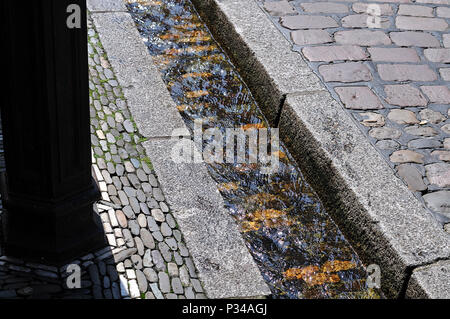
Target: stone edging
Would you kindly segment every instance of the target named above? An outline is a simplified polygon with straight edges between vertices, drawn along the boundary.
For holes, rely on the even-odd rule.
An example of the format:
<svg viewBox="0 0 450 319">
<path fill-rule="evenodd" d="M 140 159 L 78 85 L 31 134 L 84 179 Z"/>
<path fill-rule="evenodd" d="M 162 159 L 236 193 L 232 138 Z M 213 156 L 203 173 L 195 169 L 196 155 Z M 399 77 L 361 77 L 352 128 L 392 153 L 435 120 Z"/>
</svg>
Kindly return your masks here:
<svg viewBox="0 0 450 319">
<path fill-rule="evenodd" d="M 192 0 L 215 36 L 239 68 L 241 74 L 272 124 L 279 125 L 282 137 L 302 168 L 303 172 L 319 194 L 330 212 L 362 258 L 367 264 L 376 263 L 382 268 L 382 288 L 388 297 L 435 298 L 450 298 L 449 283 L 444 274 L 450 272 L 449 262 L 437 263 L 450 257 L 450 237 L 417 199 L 393 173 L 382 157 L 369 142 L 340 104 L 333 99 L 319 79 L 308 67 L 300 55 L 292 51 L 289 42 L 283 37 L 255 1 L 223 0 Z"/>
<path fill-rule="evenodd" d="M 142 143 L 153 165 L 166 198 L 182 232 L 207 296 L 213 298 L 259 297 L 269 295 L 270 291 L 265 283 L 244 242 L 233 219 L 224 208 L 223 200 L 218 191 L 216 184 L 209 175 L 204 164 L 187 164 L 177 165 L 169 159 L 174 141 L 170 140 L 173 129 L 187 129 L 140 36 L 133 21 L 122 0 L 88 0 L 88 6 L 101 41 L 116 75 L 139 131 L 148 140 Z"/>
</svg>

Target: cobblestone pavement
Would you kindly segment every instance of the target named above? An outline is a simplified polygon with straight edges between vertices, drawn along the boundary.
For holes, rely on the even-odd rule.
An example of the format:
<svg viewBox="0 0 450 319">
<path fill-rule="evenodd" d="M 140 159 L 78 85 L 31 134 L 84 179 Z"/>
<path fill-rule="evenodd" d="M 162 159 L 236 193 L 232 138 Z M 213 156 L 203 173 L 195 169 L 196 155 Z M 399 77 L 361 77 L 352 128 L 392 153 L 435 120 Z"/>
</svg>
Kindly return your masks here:
<svg viewBox="0 0 450 319">
<path fill-rule="evenodd" d="M 312 69 L 321 79 L 336 100 L 341 101 L 345 108 L 358 123 L 367 136 L 409 188 L 434 214 L 444 224 L 450 222 L 450 91 L 449 87 L 450 79 L 450 0 L 374 0 L 369 2 L 353 0 L 317 1 L 307 0 L 283 1 L 267 1 L 257 0 L 263 10 L 269 14 L 272 20 L 282 33 L 292 44 L 293 50 L 301 53 Z M 445 228 L 450 231 L 449 223 Z"/>
<path fill-rule="evenodd" d="M 201 299 L 206 298 L 193 263 L 174 218 L 171 213 L 143 148 L 139 143 L 143 140 L 137 131 L 120 88 L 96 33 L 91 20 L 89 20 L 89 63 L 91 102 L 91 132 L 93 151 L 93 173 L 98 182 L 102 195 L 102 199 L 95 207 L 101 217 L 109 246 L 72 262 L 81 266 L 82 276 L 82 289 L 68 289 L 65 284 L 69 275 L 66 266 L 59 268 L 25 262 L 14 258 L 3 257 L 0 247 L 0 298 L 54 298 L 159 299 Z"/>
</svg>

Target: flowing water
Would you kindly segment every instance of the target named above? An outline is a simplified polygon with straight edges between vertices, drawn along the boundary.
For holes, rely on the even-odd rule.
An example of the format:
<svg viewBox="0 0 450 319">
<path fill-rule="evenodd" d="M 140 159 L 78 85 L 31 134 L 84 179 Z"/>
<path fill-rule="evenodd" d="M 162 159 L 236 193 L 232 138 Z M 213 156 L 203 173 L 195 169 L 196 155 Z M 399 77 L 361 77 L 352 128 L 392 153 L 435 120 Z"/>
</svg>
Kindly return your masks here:
<svg viewBox="0 0 450 319">
<path fill-rule="evenodd" d="M 315 192 L 305 181 L 297 165 L 285 147 L 280 142 L 280 166 L 277 173 L 269 175 L 261 173 L 262 164 L 217 163 L 208 165 L 209 172 L 217 183 L 230 213 L 236 220 L 248 247 L 271 291 L 274 298 L 379 298 L 378 292 L 366 287 L 367 272 L 356 254 L 325 210 Z M 228 128 L 241 128 L 246 129 L 268 127 L 268 123 L 236 69 L 216 42 L 190 2 L 186 0 L 135 1 L 129 0 L 128 6 L 142 37 L 163 77 L 169 91 L 189 129 L 194 130 L 194 120 L 202 120 L 204 129 L 217 128 L 223 132 Z"/>
</svg>

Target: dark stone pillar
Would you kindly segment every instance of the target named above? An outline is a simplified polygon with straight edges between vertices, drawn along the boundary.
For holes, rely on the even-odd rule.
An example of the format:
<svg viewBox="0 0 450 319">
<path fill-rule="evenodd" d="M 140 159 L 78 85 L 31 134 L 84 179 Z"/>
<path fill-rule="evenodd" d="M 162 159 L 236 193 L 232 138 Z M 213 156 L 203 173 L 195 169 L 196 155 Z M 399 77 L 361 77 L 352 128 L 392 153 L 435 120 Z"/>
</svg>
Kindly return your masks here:
<svg viewBox="0 0 450 319">
<path fill-rule="evenodd" d="M 93 203 L 99 199 L 99 192 L 91 173 L 87 36 L 86 5 L 84 0 L 35 0 L 26 2 L 14 1 L 0 1 L 2 31 L 6 38 L 2 39 L 2 46 L 7 55 L 3 60 L 2 76 L 6 81 L 7 88 L 2 89 L 1 115 L 3 127 L 7 177 L 4 204 L 6 210 L 3 217 L 3 247 L 7 255 L 54 264 L 64 264 L 74 258 L 105 245 L 103 229 L 98 217 L 93 210 Z M 68 29 L 66 21 L 69 16 L 67 8 L 72 3 L 81 7 L 81 28 Z"/>
</svg>

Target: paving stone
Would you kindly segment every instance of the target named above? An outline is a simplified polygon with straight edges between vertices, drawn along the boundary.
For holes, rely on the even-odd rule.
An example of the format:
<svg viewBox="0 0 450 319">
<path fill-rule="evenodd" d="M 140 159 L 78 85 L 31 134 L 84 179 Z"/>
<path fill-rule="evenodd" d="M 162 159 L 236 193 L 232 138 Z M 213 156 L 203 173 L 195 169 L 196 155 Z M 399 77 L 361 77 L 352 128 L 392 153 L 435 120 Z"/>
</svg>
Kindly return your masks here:
<svg viewBox="0 0 450 319">
<path fill-rule="evenodd" d="M 426 65 L 415 65 L 393 64 L 378 64 L 378 71 L 381 78 L 386 81 L 433 81 L 437 80 L 437 74 Z"/>
<path fill-rule="evenodd" d="M 160 272 L 158 273 L 159 281 L 159 287 L 162 293 L 168 293 L 171 291 L 170 280 L 168 275 L 164 272 Z"/>
<path fill-rule="evenodd" d="M 321 2 L 317 3 L 304 3 L 300 4 L 304 11 L 310 13 L 346 13 L 348 12 L 348 8 L 346 5 L 337 3 L 329 2 L 325 2 L 319 3 Z"/>
<path fill-rule="evenodd" d="M 404 32 L 390 32 L 390 36 L 392 40 L 397 46 L 402 46 L 433 47 L 440 47 L 439 40 L 431 34 L 422 32 L 406 31 Z"/>
<path fill-rule="evenodd" d="M 172 289 L 174 293 L 179 294 L 183 294 L 184 292 L 184 290 L 181 282 L 179 278 L 175 277 L 173 279 L 172 277 L 171 283 Z"/>
<path fill-rule="evenodd" d="M 450 134 L 450 124 L 446 124 L 442 126 L 441 129 L 441 130 L 447 134 Z"/>
<path fill-rule="evenodd" d="M 450 18 L 450 8 L 448 7 L 437 7 L 436 9 L 436 13 L 438 17 L 449 18 Z"/>
<path fill-rule="evenodd" d="M 148 229 L 149 227 L 150 231 L 155 232 L 159 230 L 159 226 L 157 224 L 155 220 L 152 216 L 147 216 Z"/>
<path fill-rule="evenodd" d="M 444 19 L 436 18 L 417 17 L 397 16 L 396 19 L 396 27 L 400 29 L 413 30 L 436 31 L 445 31 L 448 27 L 448 25 Z"/>
<path fill-rule="evenodd" d="M 420 59 L 415 50 L 411 48 L 368 48 L 372 61 L 393 62 L 420 62 Z"/>
<path fill-rule="evenodd" d="M 94 285 L 96 285 L 100 286 L 101 284 L 100 277 L 97 266 L 94 264 L 93 264 L 88 267 L 88 270 L 90 278 Z"/>
<path fill-rule="evenodd" d="M 114 259 L 117 264 L 123 261 L 131 256 L 137 252 L 137 249 L 135 248 L 131 248 L 122 251 L 116 254 L 114 254 Z"/>
<path fill-rule="evenodd" d="M 444 214 L 450 217 L 450 191 L 442 190 L 444 191 L 439 191 L 431 193 L 426 194 L 423 196 L 425 203 L 428 207 L 434 211 Z"/>
<path fill-rule="evenodd" d="M 418 139 L 412 140 L 409 142 L 408 143 L 408 148 L 415 148 L 419 149 L 428 148 L 438 148 L 441 146 L 441 142 L 438 140 L 431 138 L 428 138 L 424 139 Z"/>
<path fill-rule="evenodd" d="M 430 17 L 434 17 L 433 12 L 433 8 L 424 6 L 415 5 L 411 5 L 401 4 L 399 7 L 398 14 L 397 12 L 398 15 L 413 16 Z"/>
<path fill-rule="evenodd" d="M 274 16 L 279 16 L 294 15 L 298 14 L 296 10 L 294 8 L 288 1 L 284 0 L 280 1 L 274 2 L 266 2 L 264 3 L 264 7 L 269 13 L 270 14 Z"/>
<path fill-rule="evenodd" d="M 172 262 L 170 262 L 167 264 L 168 272 L 169 276 L 172 277 L 177 277 L 179 273 L 178 268 L 176 264 Z"/>
<path fill-rule="evenodd" d="M 353 109 L 360 109 L 364 110 L 373 109 L 379 109 L 383 108 L 383 106 L 376 95 L 367 87 L 336 87 L 335 90 L 344 104 L 346 108 Z"/>
<path fill-rule="evenodd" d="M 387 18 L 381 17 L 377 17 L 376 21 L 373 16 L 366 14 L 354 14 L 352 15 L 348 15 L 341 19 L 342 27 L 347 28 L 366 28 L 370 27 L 371 29 L 375 28 L 382 29 L 388 29 L 391 25 L 391 21 Z"/>
<path fill-rule="evenodd" d="M 382 45 L 386 45 L 391 44 L 391 40 L 384 32 L 380 31 L 362 30 L 357 29 L 355 30 L 351 30 L 339 31 L 334 34 L 334 38 L 337 43 L 347 45 L 358 45 L 365 46 Z"/>
<path fill-rule="evenodd" d="M 147 280 L 151 283 L 158 282 L 158 275 L 154 270 L 150 268 L 145 268 L 143 272 Z"/>
<path fill-rule="evenodd" d="M 294 43 L 298 45 L 303 45 L 318 44 L 329 43 L 333 41 L 330 35 L 327 31 L 318 29 L 316 30 L 312 29 L 314 30 L 300 30 L 292 31 L 291 34 L 291 38 Z"/>
<path fill-rule="evenodd" d="M 140 232 L 140 236 L 143 243 L 145 247 L 152 249 L 156 248 L 155 247 L 155 243 L 152 234 L 146 229 L 141 229 Z"/>
<path fill-rule="evenodd" d="M 424 50 L 424 54 L 427 59 L 432 62 L 439 63 L 450 63 L 450 49 L 437 49 L 431 48 L 433 49 L 426 49 Z"/>
<path fill-rule="evenodd" d="M 165 271 L 166 269 L 166 265 L 163 258 L 161 254 L 158 250 L 152 250 L 151 255 L 152 253 L 152 259 L 155 265 L 155 268 L 160 271 Z"/>
<path fill-rule="evenodd" d="M 146 268 L 151 267 L 153 266 L 153 262 L 152 258 L 151 251 L 150 249 L 147 249 L 144 254 L 143 259 L 143 266 Z"/>
<path fill-rule="evenodd" d="M 148 283 L 146 277 L 142 271 L 138 270 L 136 270 L 136 277 L 139 290 L 141 294 L 147 292 L 148 288 Z"/>
<path fill-rule="evenodd" d="M 439 187 L 450 187 L 450 164 L 444 163 L 433 163 L 435 164 L 425 165 L 426 175 L 430 183 L 433 184 L 437 185 Z"/>
<path fill-rule="evenodd" d="M 186 258 L 185 261 L 187 267 L 189 272 L 190 277 L 193 278 L 197 278 L 196 270 L 193 262 L 191 258 Z"/>
<path fill-rule="evenodd" d="M 192 287 L 187 287 L 185 291 L 185 295 L 186 299 L 196 299 L 196 297 Z"/>
<path fill-rule="evenodd" d="M 129 283 L 129 287 L 130 297 L 133 298 L 138 298 L 140 297 L 140 293 L 138 285 L 136 280 L 130 280 Z"/>
<path fill-rule="evenodd" d="M 131 206 L 128 205 L 124 207 L 122 211 L 128 219 L 136 218 L 135 217 L 135 215 L 133 209 L 132 210 Z"/>
<path fill-rule="evenodd" d="M 424 109 L 419 112 L 419 114 L 422 120 L 424 120 L 428 122 L 436 124 L 446 120 L 445 116 L 440 113 L 441 112 L 434 111 L 430 109 Z"/>
<path fill-rule="evenodd" d="M 399 148 L 400 146 L 400 144 L 395 141 L 391 140 L 381 140 L 376 143 L 376 145 L 377 147 L 384 150 L 395 150 Z"/>
<path fill-rule="evenodd" d="M 150 284 L 150 285 L 152 292 L 156 298 L 157 299 L 164 299 L 164 298 L 161 292 L 158 287 L 158 284 L 157 283 L 154 283 Z"/>
<path fill-rule="evenodd" d="M 421 89 L 424 94 L 428 97 L 431 103 L 448 104 L 450 104 L 450 89 L 445 86 L 441 86 L 437 85 L 439 86 L 421 86 Z"/>
<path fill-rule="evenodd" d="M 298 15 L 295 16 L 290 16 L 282 17 L 280 20 L 281 25 L 286 28 L 293 30 L 300 29 L 317 29 L 332 28 L 339 27 L 336 21 L 330 17 L 322 16 L 316 16 Z"/>
<path fill-rule="evenodd" d="M 153 218 L 158 222 L 163 222 L 165 221 L 165 217 L 163 212 L 159 209 L 152 209 L 151 212 Z"/>
<path fill-rule="evenodd" d="M 201 284 L 199 280 L 197 279 L 192 279 L 191 281 L 194 289 L 195 291 L 195 292 L 199 293 L 203 293 L 203 289 Z"/>
<path fill-rule="evenodd" d="M 444 138 L 444 148 L 449 149 L 450 149 L 450 138 L 446 138 L 445 140 Z"/>
<path fill-rule="evenodd" d="M 390 156 L 390 160 L 395 163 L 416 163 L 423 164 L 424 162 L 424 155 L 421 154 L 410 150 L 398 150 L 400 151 L 396 151 Z"/>
<path fill-rule="evenodd" d="M 396 109 L 394 109 L 389 112 L 388 117 L 390 120 L 398 124 L 417 124 L 420 122 L 419 121 L 416 117 L 414 112 L 406 110 Z"/>
<path fill-rule="evenodd" d="M 352 8 L 354 12 L 359 13 L 366 13 L 371 12 L 370 8 L 368 3 L 364 3 L 358 2 L 352 5 Z M 379 9 L 379 10 L 378 14 L 382 16 L 387 15 L 392 15 L 393 11 L 391 5 L 387 4 L 378 4 L 377 2 L 377 9 Z"/>
<path fill-rule="evenodd" d="M 138 236 L 140 233 L 140 229 L 139 225 L 136 220 L 132 219 L 134 220 L 130 220 L 128 224 L 132 234 L 136 236 Z"/>
<path fill-rule="evenodd" d="M 384 89 L 386 96 L 385 100 L 390 104 L 399 106 L 403 107 L 410 106 L 426 106 L 428 102 L 427 101 L 420 91 L 420 90 L 408 84 L 404 85 L 385 85 Z"/>
<path fill-rule="evenodd" d="M 147 227 L 147 219 L 145 215 L 144 214 L 140 214 L 137 219 L 138 223 L 140 227 L 145 228 Z"/>
<path fill-rule="evenodd" d="M 319 72 L 323 77 L 325 81 L 330 82 L 353 82 L 368 81 L 372 80 L 372 76 L 370 71 L 367 66 L 362 63 L 356 62 L 349 62 L 347 63 L 342 63 L 327 65 L 323 65 L 319 66 Z"/>
<path fill-rule="evenodd" d="M 165 243 L 168 245 L 170 249 L 174 251 L 177 250 L 178 246 L 177 241 L 172 237 L 165 239 Z"/>
<path fill-rule="evenodd" d="M 122 228 L 126 228 L 128 227 L 128 223 L 127 218 L 124 213 L 120 210 L 118 210 L 114 213 L 116 213 L 117 220 L 119 224 Z"/>
<path fill-rule="evenodd" d="M 164 222 L 164 223 L 161 224 L 161 233 L 162 233 L 164 237 L 168 237 L 172 236 L 172 230 L 168 224 Z"/>
<path fill-rule="evenodd" d="M 431 154 L 431 156 L 433 156 L 443 161 L 450 161 L 450 152 L 448 151 L 442 151 L 436 150 L 438 151 L 433 151 Z"/>
<path fill-rule="evenodd" d="M 403 180 L 407 183 L 409 189 L 413 191 L 422 191 L 427 189 L 427 187 L 423 181 L 422 174 L 413 165 L 407 164 L 402 164 L 398 166 L 398 173 Z"/>
<path fill-rule="evenodd" d="M 436 130 L 435 129 L 431 127 L 427 127 L 421 126 L 422 127 L 414 126 L 410 126 L 412 127 L 407 127 L 404 129 L 407 134 L 418 136 L 430 137 L 438 134 Z"/>
</svg>

